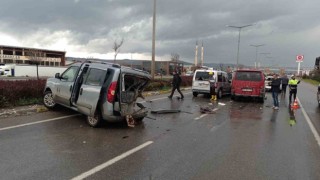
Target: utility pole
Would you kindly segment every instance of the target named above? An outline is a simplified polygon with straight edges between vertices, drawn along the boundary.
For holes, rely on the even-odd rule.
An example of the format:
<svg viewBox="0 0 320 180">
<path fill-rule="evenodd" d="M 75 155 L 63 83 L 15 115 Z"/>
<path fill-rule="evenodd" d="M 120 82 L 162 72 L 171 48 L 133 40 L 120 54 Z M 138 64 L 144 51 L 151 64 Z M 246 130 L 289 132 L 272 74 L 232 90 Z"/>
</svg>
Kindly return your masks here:
<svg viewBox="0 0 320 180">
<path fill-rule="evenodd" d="M 156 29 L 156 0 L 154 0 L 154 4 L 153 17 L 153 30 L 152 45 L 152 55 L 151 70 L 152 79 L 154 79 L 155 71 L 155 37 L 156 31 L 155 33 Z"/>
</svg>

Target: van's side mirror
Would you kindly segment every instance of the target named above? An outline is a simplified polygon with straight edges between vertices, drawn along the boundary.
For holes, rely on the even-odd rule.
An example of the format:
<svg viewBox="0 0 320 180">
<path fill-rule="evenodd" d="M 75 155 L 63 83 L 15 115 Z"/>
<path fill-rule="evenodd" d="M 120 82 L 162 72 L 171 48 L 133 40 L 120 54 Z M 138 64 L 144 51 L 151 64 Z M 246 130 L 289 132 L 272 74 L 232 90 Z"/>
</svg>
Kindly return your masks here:
<svg viewBox="0 0 320 180">
<path fill-rule="evenodd" d="M 55 76 L 55 78 L 60 79 L 61 79 L 60 74 L 61 73 L 56 73 Z"/>
</svg>

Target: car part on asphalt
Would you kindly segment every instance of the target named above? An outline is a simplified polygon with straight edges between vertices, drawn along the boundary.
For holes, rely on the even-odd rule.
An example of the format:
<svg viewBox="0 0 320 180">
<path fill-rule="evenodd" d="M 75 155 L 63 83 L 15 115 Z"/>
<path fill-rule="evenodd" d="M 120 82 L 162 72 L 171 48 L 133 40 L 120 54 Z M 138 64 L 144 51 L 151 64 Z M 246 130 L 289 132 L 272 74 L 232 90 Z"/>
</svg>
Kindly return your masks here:
<svg viewBox="0 0 320 180">
<path fill-rule="evenodd" d="M 181 112 L 181 110 L 167 109 L 161 109 L 157 110 L 152 110 L 151 113 L 156 114 L 162 114 L 173 113 L 177 113 Z"/>
</svg>

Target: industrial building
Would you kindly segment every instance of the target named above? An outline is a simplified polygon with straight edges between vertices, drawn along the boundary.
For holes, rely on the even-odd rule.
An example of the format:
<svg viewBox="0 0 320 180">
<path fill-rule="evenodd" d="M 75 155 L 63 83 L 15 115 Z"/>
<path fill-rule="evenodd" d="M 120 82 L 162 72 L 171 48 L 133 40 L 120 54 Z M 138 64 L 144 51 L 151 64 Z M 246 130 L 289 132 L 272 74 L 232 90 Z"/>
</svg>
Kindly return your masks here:
<svg viewBox="0 0 320 180">
<path fill-rule="evenodd" d="M 66 52 L 62 51 L 49 50 L 45 49 L 40 49 L 24 47 L 9 46 L 5 45 L 0 45 L 0 64 L 34 64 L 36 60 L 37 62 L 40 66 L 65 66 L 65 56 Z"/>
</svg>

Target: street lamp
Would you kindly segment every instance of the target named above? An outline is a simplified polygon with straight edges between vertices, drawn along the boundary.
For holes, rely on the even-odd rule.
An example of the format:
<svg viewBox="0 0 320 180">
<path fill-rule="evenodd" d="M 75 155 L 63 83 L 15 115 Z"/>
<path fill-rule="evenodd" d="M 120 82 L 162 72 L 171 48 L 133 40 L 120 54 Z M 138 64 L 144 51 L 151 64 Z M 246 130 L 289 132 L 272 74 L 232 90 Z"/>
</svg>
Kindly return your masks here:
<svg viewBox="0 0 320 180">
<path fill-rule="evenodd" d="M 238 41 L 238 45 L 237 58 L 237 62 L 236 67 L 238 70 L 239 56 L 240 42 L 240 37 L 241 29 L 247 27 L 255 25 L 253 24 L 247 24 L 249 25 L 237 26 L 228 25 L 225 27 L 237 28 L 239 30 Z"/>
<path fill-rule="evenodd" d="M 259 44 L 257 45 L 249 45 L 255 47 L 256 47 L 256 55 L 255 64 L 255 68 L 257 68 L 257 61 L 258 57 L 257 59 L 258 53 L 258 47 L 266 45 L 264 44 Z"/>
<path fill-rule="evenodd" d="M 260 53 L 258 54 L 262 54 L 266 56 L 266 55 L 270 55 L 272 53 Z"/>
</svg>

